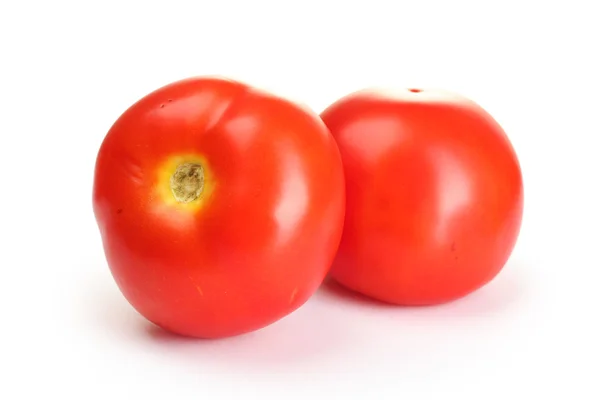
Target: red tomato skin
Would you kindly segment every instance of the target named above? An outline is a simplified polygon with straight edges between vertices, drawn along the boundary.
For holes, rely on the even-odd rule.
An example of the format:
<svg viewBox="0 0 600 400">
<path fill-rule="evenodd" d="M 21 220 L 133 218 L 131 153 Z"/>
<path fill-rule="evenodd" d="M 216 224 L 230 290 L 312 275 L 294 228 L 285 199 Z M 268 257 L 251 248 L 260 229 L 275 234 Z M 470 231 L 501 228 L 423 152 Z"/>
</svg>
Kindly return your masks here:
<svg viewBox="0 0 600 400">
<path fill-rule="evenodd" d="M 344 230 L 339 249 L 331 270 L 331 277 L 345 287 L 381 301 L 401 305 L 430 305 L 448 302 L 465 296 L 485 285 L 499 273 L 511 255 L 520 232 L 524 203 L 523 181 L 519 161 L 512 145 L 502 128 L 489 114 L 473 101 L 453 93 L 433 90 L 410 90 L 392 93 L 374 89 L 352 93 L 335 102 L 322 112 L 321 116 L 335 138 L 342 155 L 346 184 L 346 210 Z"/>
<path fill-rule="evenodd" d="M 218 338 L 242 334 L 262 328 L 286 316 L 305 303 L 321 284 L 331 265 L 342 234 L 345 204 L 343 169 L 340 155 L 334 140 L 317 114 L 281 97 L 266 93 L 240 82 L 222 78 L 196 77 L 172 83 L 145 96 L 122 114 L 107 133 L 97 156 L 93 192 L 93 207 L 110 271 L 123 295 L 138 312 L 154 324 L 180 335 L 202 338 Z M 206 169 L 206 191 L 200 205 L 184 206 L 174 204 L 163 178 L 172 166 L 187 159 L 202 160 Z"/>
</svg>

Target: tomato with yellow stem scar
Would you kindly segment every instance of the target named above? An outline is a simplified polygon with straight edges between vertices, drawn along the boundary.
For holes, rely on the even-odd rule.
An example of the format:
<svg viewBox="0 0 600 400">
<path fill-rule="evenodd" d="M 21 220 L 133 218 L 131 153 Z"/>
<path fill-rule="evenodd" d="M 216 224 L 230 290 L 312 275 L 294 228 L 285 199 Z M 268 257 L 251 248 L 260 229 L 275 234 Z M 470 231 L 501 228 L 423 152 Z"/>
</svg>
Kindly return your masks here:
<svg viewBox="0 0 600 400">
<path fill-rule="evenodd" d="M 340 155 L 334 140 L 318 115 L 296 103 L 236 81 L 221 78 L 199 77 L 171 83 L 145 96 L 124 112 L 109 130 L 98 153 L 94 175 L 93 206 L 109 268 L 123 295 L 140 314 L 162 328 L 186 336 L 212 338 L 236 335 L 262 328 L 287 315 L 302 305 L 318 288 L 328 271 L 340 241 L 345 207 L 343 168 Z"/>
</svg>

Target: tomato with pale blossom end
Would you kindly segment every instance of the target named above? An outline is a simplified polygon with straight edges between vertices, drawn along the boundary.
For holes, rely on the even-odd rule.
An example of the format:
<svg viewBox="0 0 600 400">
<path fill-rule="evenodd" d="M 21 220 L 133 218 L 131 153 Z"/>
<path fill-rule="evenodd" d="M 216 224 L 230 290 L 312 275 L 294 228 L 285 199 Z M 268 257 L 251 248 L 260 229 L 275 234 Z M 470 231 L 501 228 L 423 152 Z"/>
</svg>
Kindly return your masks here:
<svg viewBox="0 0 600 400">
<path fill-rule="evenodd" d="M 350 94 L 338 100 L 322 112 L 321 116 L 335 138 L 343 158 L 347 198 L 344 230 L 339 250 L 330 275 L 343 286 L 381 301 L 404 305 L 438 304 L 460 298 L 482 287 L 499 273 L 511 255 L 520 231 L 524 201 L 522 174 L 516 153 L 504 130 L 482 107 L 465 97 L 444 91 L 412 89 L 393 93 L 388 91 L 364 90 Z"/>
</svg>

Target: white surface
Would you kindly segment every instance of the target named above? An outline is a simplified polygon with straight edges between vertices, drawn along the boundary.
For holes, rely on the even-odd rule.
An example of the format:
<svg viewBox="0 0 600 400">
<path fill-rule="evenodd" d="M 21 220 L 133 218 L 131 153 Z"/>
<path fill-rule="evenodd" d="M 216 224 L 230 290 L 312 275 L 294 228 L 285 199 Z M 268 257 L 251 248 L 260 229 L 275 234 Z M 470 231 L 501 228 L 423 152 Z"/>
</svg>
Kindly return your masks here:
<svg viewBox="0 0 600 400">
<path fill-rule="evenodd" d="M 2 285 L 0 292 L 0 399 L 44 399 L 56 395 L 62 399 L 312 399 L 355 396 L 362 399 L 471 399 L 544 398 L 550 394 L 573 399 L 600 398 L 597 384 L 600 330 L 598 323 L 599 289 L 600 157 L 595 142 L 600 134 L 599 27 L 592 1 L 551 2 L 411 1 L 314 2 L 216 1 L 189 2 L 125 2 L 7 1 L 0 4 L 0 234 L 0 266 Z M 493 283 L 461 301 L 441 307 L 410 309 L 384 307 L 348 298 L 334 289 L 325 288 L 294 314 L 259 332 L 223 341 L 176 340 L 149 327 L 122 298 L 108 273 L 91 208 L 92 173 L 96 152 L 107 129 L 125 108 L 148 92 L 178 78 L 213 73 L 238 78 L 305 102 L 318 112 L 341 95 L 364 86 L 437 87 L 457 91 L 479 102 L 504 126 L 520 155 L 525 179 L 526 203 L 522 236 L 510 262 Z"/>
</svg>

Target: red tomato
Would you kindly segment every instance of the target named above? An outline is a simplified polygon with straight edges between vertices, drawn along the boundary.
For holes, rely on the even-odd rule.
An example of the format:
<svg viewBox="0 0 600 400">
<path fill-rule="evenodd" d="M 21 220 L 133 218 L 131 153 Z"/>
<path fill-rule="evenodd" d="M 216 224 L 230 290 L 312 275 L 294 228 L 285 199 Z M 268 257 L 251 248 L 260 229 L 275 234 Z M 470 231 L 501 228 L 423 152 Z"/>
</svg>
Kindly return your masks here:
<svg viewBox="0 0 600 400">
<path fill-rule="evenodd" d="M 230 80 L 213 78 L 192 78 L 170 84 L 147 95 L 124 112 L 110 129 L 100 148 L 96 163 L 93 196 L 93 205 L 109 267 L 122 293 L 137 311 L 158 326 L 182 335 L 209 338 L 237 335 L 264 327 L 297 309 L 316 291 L 330 268 L 342 234 L 345 199 L 342 161 L 335 142 L 318 115 L 287 100 Z"/>
<path fill-rule="evenodd" d="M 521 170 L 516 154 L 504 131 L 487 112 L 470 100 L 452 93 L 412 89 L 393 94 L 369 90 L 357 92 L 340 99 L 325 110 L 321 116 L 337 141 L 344 164 L 347 196 L 345 226 L 339 250 L 330 275 L 343 286 L 385 302 L 406 305 L 423 305 L 447 302 L 464 296 L 486 284 L 500 272 L 512 252 L 520 230 L 523 208 L 523 191 Z"/>
</svg>

